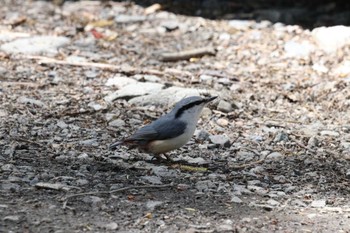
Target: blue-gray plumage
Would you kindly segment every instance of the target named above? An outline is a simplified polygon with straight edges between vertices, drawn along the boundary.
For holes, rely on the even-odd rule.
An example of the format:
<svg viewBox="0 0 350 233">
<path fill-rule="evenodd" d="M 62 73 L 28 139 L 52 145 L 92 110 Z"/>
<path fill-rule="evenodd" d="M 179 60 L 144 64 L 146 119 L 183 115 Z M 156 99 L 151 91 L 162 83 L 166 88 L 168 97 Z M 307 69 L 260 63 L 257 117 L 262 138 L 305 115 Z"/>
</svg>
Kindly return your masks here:
<svg viewBox="0 0 350 233">
<path fill-rule="evenodd" d="M 149 124 L 141 128 L 129 137 L 113 144 L 109 147 L 112 149 L 122 144 L 128 145 L 132 148 L 137 147 L 139 150 L 156 155 L 163 154 L 169 151 L 179 148 L 188 142 L 194 133 L 200 114 L 206 103 L 207 103 L 215 99 L 216 97 L 203 98 L 199 96 L 193 96 L 181 100 L 177 103 L 172 111 L 166 114 Z"/>
</svg>

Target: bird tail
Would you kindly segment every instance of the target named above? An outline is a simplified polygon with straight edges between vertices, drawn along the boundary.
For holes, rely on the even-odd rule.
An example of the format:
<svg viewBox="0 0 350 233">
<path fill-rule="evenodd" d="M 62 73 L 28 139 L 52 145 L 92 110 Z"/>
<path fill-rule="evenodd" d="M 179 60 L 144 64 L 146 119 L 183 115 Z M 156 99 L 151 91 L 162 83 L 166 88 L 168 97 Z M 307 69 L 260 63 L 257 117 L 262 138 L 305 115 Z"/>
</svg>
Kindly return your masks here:
<svg viewBox="0 0 350 233">
<path fill-rule="evenodd" d="M 119 146 L 123 144 L 124 144 L 124 140 L 120 141 L 118 141 L 110 145 L 109 148 L 110 150 L 114 150 L 115 149 Z"/>
</svg>

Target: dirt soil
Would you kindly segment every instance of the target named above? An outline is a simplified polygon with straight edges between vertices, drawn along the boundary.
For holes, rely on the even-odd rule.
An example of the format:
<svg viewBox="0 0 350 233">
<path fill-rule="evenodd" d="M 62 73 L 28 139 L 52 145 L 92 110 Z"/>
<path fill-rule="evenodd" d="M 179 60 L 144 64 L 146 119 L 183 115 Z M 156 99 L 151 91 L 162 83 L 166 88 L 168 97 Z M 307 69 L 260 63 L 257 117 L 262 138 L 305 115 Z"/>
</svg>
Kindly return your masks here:
<svg viewBox="0 0 350 233">
<path fill-rule="evenodd" d="M 310 32 L 298 26 L 253 22 L 234 26 L 227 21 L 177 15 L 159 10 L 156 6 L 146 9 L 131 3 L 93 2 L 66 2 L 60 7 L 50 2 L 30 1 L 4 1 L 0 9 L 1 21 L 0 45 L 13 40 L 11 36 L 30 38 L 37 35 L 64 36 L 70 41 L 56 51 L 42 51 L 36 54 L 0 51 L 0 232 L 283 232 L 350 232 L 350 129 L 349 116 L 350 78 L 334 70 L 350 58 L 350 47 L 346 46 L 335 53 L 326 53 L 315 44 Z M 121 88 L 105 84 L 110 78 L 120 76 L 138 80 L 141 86 L 146 82 L 158 82 L 165 86 L 212 90 L 220 94 L 217 102 L 209 105 L 198 125 L 199 133 L 186 146 L 169 154 L 175 163 L 153 161 L 151 156 L 121 147 L 115 153 L 107 148 L 115 140 L 131 134 L 135 129 L 168 111 L 171 107 L 155 103 L 143 106 L 130 103 L 130 96 L 107 102 L 105 97 Z M 198 48 L 215 48 L 214 53 L 168 62 L 164 61 L 164 53 L 191 50 Z M 309 41 L 315 48 L 305 56 L 286 56 L 286 42 L 291 41 Z M 216 144 L 202 136 L 207 134 L 229 137 L 230 143 Z M 190 162 L 196 158 L 203 158 L 203 163 Z M 180 160 L 189 161 L 183 165 Z"/>
</svg>

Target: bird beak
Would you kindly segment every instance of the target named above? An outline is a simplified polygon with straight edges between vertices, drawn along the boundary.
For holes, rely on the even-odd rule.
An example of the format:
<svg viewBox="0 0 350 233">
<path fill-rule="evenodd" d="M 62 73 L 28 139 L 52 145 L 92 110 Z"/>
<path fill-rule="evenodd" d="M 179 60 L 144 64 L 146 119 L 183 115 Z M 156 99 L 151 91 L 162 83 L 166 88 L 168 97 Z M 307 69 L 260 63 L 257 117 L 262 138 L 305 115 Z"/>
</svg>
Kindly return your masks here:
<svg viewBox="0 0 350 233">
<path fill-rule="evenodd" d="M 208 97 L 204 99 L 206 103 L 207 103 L 217 98 L 219 96 L 214 96 L 212 97 Z"/>
</svg>

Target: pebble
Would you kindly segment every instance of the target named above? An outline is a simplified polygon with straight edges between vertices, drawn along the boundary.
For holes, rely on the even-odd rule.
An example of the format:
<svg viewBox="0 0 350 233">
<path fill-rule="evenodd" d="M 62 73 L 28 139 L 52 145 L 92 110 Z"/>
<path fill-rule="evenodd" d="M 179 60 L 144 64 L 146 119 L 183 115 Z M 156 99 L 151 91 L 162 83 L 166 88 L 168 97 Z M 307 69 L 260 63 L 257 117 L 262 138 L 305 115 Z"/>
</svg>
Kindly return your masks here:
<svg viewBox="0 0 350 233">
<path fill-rule="evenodd" d="M 229 123 L 227 119 L 223 118 L 219 118 L 216 122 L 217 124 L 223 127 L 227 126 Z"/>
<path fill-rule="evenodd" d="M 125 126 L 125 121 L 121 119 L 117 119 L 115 120 L 114 120 L 108 123 L 109 126 L 116 127 L 121 127 Z"/>
<path fill-rule="evenodd" d="M 315 147 L 317 147 L 319 145 L 319 141 L 318 141 L 317 137 L 313 136 L 311 137 L 310 137 L 308 141 L 308 145 L 310 148 Z"/>
<path fill-rule="evenodd" d="M 78 179 L 77 181 L 76 179 L 76 184 L 79 186 L 83 186 L 89 184 L 89 181 L 85 179 Z"/>
<path fill-rule="evenodd" d="M 92 108 L 94 111 L 99 111 L 105 108 L 100 104 L 94 102 L 90 102 L 88 105 L 88 107 Z"/>
<path fill-rule="evenodd" d="M 335 137 L 339 137 L 340 134 L 337 132 L 336 131 L 324 130 L 325 131 L 321 131 L 320 134 L 323 136 Z"/>
<path fill-rule="evenodd" d="M 139 106 L 156 105 L 171 106 L 171 107 L 176 103 L 182 99 L 189 96 L 198 96 L 202 94 L 218 95 L 216 94 L 218 93 L 204 89 L 192 88 L 188 88 L 172 86 L 173 87 L 165 88 L 167 89 L 160 88 L 160 90 L 156 90 L 151 93 L 133 98 L 129 101 L 130 104 L 134 104 Z M 202 116 L 205 115 L 203 109 Z"/>
<path fill-rule="evenodd" d="M 247 30 L 255 24 L 255 22 L 251 20 L 229 20 L 228 24 L 233 28 L 239 30 Z"/>
<path fill-rule="evenodd" d="M 217 225 L 216 232 L 234 232 L 234 230 L 233 221 L 228 219 L 228 220 L 223 221 L 218 227 Z"/>
<path fill-rule="evenodd" d="M 132 76 L 139 81 L 150 82 L 152 82 L 157 83 L 162 81 L 162 79 L 157 76 L 153 75 L 138 75 L 140 74 Z"/>
<path fill-rule="evenodd" d="M 228 102 L 224 100 L 220 100 L 218 105 L 217 108 L 220 112 L 221 111 L 225 113 L 228 113 L 232 111 L 233 109 L 231 103 Z"/>
<path fill-rule="evenodd" d="M 2 219 L 5 221 L 14 222 L 19 222 L 20 220 L 20 216 L 18 215 L 8 215 L 10 216 L 6 216 Z"/>
<path fill-rule="evenodd" d="M 335 52 L 338 49 L 344 46 L 345 45 L 349 44 L 350 38 L 350 27 L 340 25 L 338 26 L 326 27 L 322 27 L 314 28 L 312 31 L 312 35 L 314 39 L 317 43 L 319 48 L 329 53 Z M 331 35 L 333 36 L 328 36 Z"/>
<path fill-rule="evenodd" d="M 216 184 L 209 180 L 205 180 L 203 181 L 198 181 L 195 185 L 196 189 L 200 192 L 206 192 L 210 190 L 210 189 L 214 189 L 215 188 L 216 190 Z"/>
<path fill-rule="evenodd" d="M 70 39 L 66 37 L 48 36 L 33 36 L 29 38 L 27 38 L 17 39 L 13 41 L 1 45 L 0 49 L 8 53 L 19 53 L 26 54 L 30 55 L 31 53 L 33 55 L 42 53 L 46 53 L 55 54 L 58 52 L 57 49 L 66 45 L 70 43 Z"/>
<path fill-rule="evenodd" d="M 86 196 L 81 200 L 84 202 L 88 204 L 91 204 L 96 206 L 100 206 L 102 204 L 103 198 L 102 198 L 95 196 Z"/>
<path fill-rule="evenodd" d="M 194 134 L 195 138 L 200 141 L 204 141 L 208 140 L 208 139 L 210 135 L 208 131 L 204 130 L 196 130 Z"/>
<path fill-rule="evenodd" d="M 312 201 L 310 206 L 314 208 L 321 208 L 326 206 L 326 200 L 315 200 L 313 201 Z"/>
<path fill-rule="evenodd" d="M 134 79 L 126 77 L 121 76 L 120 74 L 117 74 L 113 77 L 108 79 L 106 83 L 104 84 L 107 86 L 114 86 L 118 88 L 119 89 L 124 88 L 122 87 L 126 86 L 130 84 L 134 84 L 138 82 Z"/>
<path fill-rule="evenodd" d="M 7 170 L 7 172 L 15 170 L 15 166 L 12 164 L 5 164 L 1 166 L 1 171 L 6 172 Z"/>
<path fill-rule="evenodd" d="M 120 23 L 136 23 L 141 22 L 146 20 L 146 17 L 141 15 L 129 15 L 123 14 L 119 14 L 114 18 L 115 22 Z"/>
<path fill-rule="evenodd" d="M 98 139 L 89 139 L 81 141 L 79 143 L 84 146 L 92 147 L 96 147 L 100 145 L 99 144 L 97 140 Z"/>
<path fill-rule="evenodd" d="M 110 102 L 111 102 L 117 99 L 129 99 L 135 97 L 159 92 L 164 86 L 163 84 L 157 83 L 146 82 L 146 83 L 137 82 L 137 83 L 130 84 L 125 86 L 121 89 L 115 92 L 108 95 L 104 98 L 105 101 Z"/>
<path fill-rule="evenodd" d="M 350 170 L 349 168 L 346 172 L 346 176 L 349 180 L 350 178 Z"/>
<path fill-rule="evenodd" d="M 114 222 L 110 222 L 112 223 L 107 223 L 103 225 L 103 229 L 104 227 L 105 229 L 114 231 L 114 230 L 118 229 L 118 224 Z"/>
<path fill-rule="evenodd" d="M 19 184 L 13 183 L 2 183 L 0 187 L 1 187 L 1 190 L 4 190 L 12 192 L 18 192 L 20 190 L 21 186 Z"/>
<path fill-rule="evenodd" d="M 273 152 L 267 156 L 266 159 L 275 160 L 276 160 L 280 159 L 284 157 L 285 156 L 278 152 Z"/>
<path fill-rule="evenodd" d="M 301 43 L 293 41 L 287 41 L 284 45 L 284 49 L 287 57 L 308 57 L 310 53 L 314 50 L 314 48 L 310 43 L 306 42 L 305 41 Z"/>
<path fill-rule="evenodd" d="M 147 181 L 148 183 L 158 185 L 163 184 L 163 182 L 162 182 L 160 177 L 158 176 L 141 176 L 143 177 L 139 177 L 143 180 Z"/>
<path fill-rule="evenodd" d="M 273 199 L 269 199 L 266 203 L 271 206 L 279 206 L 280 204 L 281 203 Z"/>
<path fill-rule="evenodd" d="M 283 131 L 279 132 L 278 132 L 274 139 L 274 142 L 288 141 L 288 134 L 287 134 Z"/>
<path fill-rule="evenodd" d="M 225 135 L 213 135 L 209 136 L 209 138 L 210 142 L 216 145 L 218 145 L 224 147 L 230 147 L 231 143 L 229 138 Z"/>
<path fill-rule="evenodd" d="M 46 106 L 42 101 L 29 98 L 22 96 L 23 97 L 19 97 L 17 101 L 18 101 L 18 103 L 28 104 L 32 104 L 39 107 L 46 107 Z"/>
<path fill-rule="evenodd" d="M 85 77 L 89 79 L 93 79 L 97 77 L 99 74 L 100 73 L 95 70 L 89 70 L 84 72 Z"/>
<path fill-rule="evenodd" d="M 60 128 L 63 129 L 67 128 L 68 126 L 64 121 L 60 120 L 59 120 L 56 125 Z"/>
<path fill-rule="evenodd" d="M 151 211 L 153 211 L 156 207 L 160 206 L 165 202 L 159 201 L 147 201 L 146 204 L 145 203 L 147 209 Z"/>
<path fill-rule="evenodd" d="M 231 198 L 231 202 L 236 203 L 242 203 L 243 202 L 240 198 L 236 196 L 232 196 Z"/>
</svg>

